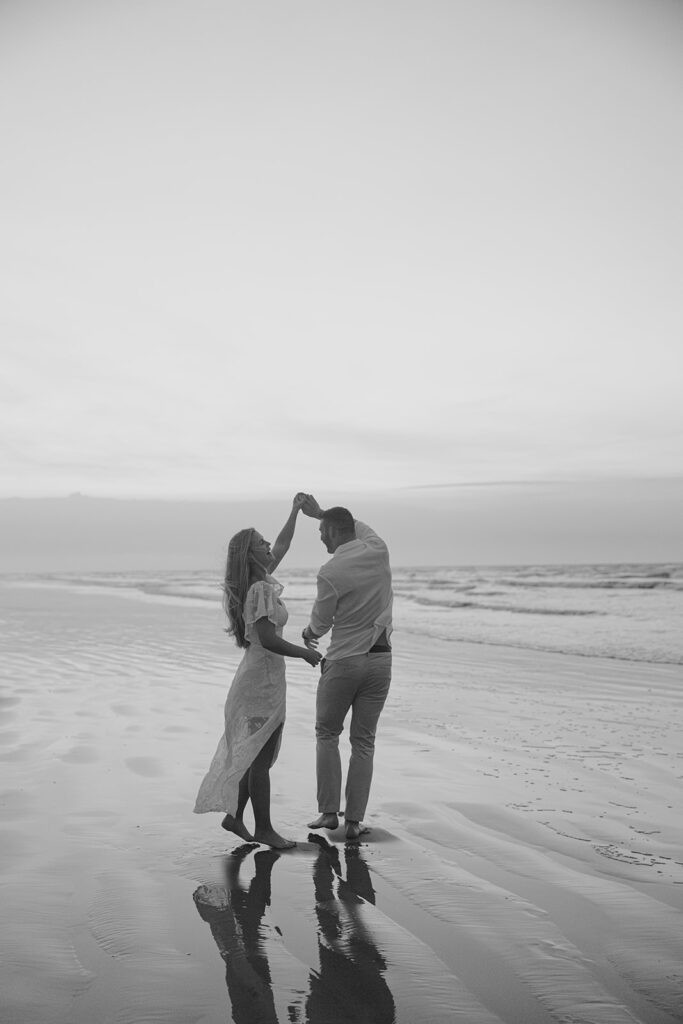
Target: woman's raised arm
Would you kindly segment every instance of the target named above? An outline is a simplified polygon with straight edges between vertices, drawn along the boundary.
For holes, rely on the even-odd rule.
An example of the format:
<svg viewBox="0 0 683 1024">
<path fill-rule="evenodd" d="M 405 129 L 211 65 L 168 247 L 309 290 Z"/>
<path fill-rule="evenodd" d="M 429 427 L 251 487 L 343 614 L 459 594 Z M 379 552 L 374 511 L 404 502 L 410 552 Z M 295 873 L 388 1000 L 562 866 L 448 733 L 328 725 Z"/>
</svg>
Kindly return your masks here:
<svg viewBox="0 0 683 1024">
<path fill-rule="evenodd" d="M 300 492 L 293 498 L 292 509 L 283 527 L 277 537 L 271 549 L 272 560 L 268 571 L 273 572 L 280 563 L 288 551 L 295 532 L 296 520 L 299 512 L 307 497 L 305 493 Z"/>
</svg>

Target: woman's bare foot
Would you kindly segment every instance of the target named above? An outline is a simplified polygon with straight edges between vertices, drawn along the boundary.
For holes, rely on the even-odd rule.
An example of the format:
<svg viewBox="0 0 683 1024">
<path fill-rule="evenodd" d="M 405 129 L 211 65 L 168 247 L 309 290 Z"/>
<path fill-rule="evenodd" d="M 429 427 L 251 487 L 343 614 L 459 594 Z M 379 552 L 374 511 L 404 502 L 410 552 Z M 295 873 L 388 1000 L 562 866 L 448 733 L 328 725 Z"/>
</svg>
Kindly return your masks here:
<svg viewBox="0 0 683 1024">
<path fill-rule="evenodd" d="M 296 847 L 296 842 L 291 840 L 286 839 L 281 836 L 272 829 L 254 829 L 254 840 L 275 849 L 290 849 Z"/>
<path fill-rule="evenodd" d="M 323 828 L 331 830 L 334 830 L 338 828 L 338 815 L 335 813 L 323 813 L 315 820 L 308 823 L 308 827 L 314 829 Z"/>
<path fill-rule="evenodd" d="M 345 833 L 346 839 L 351 840 L 357 839 L 362 835 L 369 833 L 370 829 L 361 825 L 361 823 L 347 819 L 346 824 Z"/>
<path fill-rule="evenodd" d="M 241 819 L 237 819 L 232 815 L 226 814 L 221 824 L 222 828 L 237 835 L 241 838 L 248 842 L 254 842 L 254 837 L 248 831 Z"/>
</svg>

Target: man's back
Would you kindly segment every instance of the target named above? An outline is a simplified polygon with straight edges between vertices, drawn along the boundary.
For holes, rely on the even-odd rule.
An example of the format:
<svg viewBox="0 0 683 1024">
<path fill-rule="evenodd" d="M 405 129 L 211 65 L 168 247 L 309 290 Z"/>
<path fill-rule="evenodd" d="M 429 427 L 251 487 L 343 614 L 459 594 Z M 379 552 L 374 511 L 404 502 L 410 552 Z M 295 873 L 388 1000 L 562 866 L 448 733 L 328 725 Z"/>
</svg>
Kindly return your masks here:
<svg viewBox="0 0 683 1024">
<path fill-rule="evenodd" d="M 314 607 L 311 622 L 314 632 L 321 636 L 332 626 L 331 643 L 325 657 L 331 660 L 367 653 L 381 634 L 386 633 L 387 640 L 391 631 L 392 593 L 389 553 L 385 542 L 366 524 L 355 521 L 356 538 L 339 546 L 332 557 L 320 570 L 318 576 L 318 598 Z"/>
</svg>

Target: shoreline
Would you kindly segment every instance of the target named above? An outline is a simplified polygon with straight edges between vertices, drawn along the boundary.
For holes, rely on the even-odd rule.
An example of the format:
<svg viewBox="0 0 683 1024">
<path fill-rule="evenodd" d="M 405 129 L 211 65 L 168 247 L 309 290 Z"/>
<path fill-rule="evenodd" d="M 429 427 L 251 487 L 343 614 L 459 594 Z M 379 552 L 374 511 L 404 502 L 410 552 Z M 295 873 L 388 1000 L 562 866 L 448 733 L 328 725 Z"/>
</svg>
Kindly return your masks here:
<svg viewBox="0 0 683 1024">
<path fill-rule="evenodd" d="M 52 579 L 20 580 L 3 579 L 0 573 L 0 587 L 26 589 L 42 589 L 77 594 L 89 594 L 104 597 L 118 597 L 129 600 L 170 605 L 182 605 L 198 608 L 213 609 L 221 604 L 221 598 L 179 594 L 168 594 L 152 591 L 147 591 L 131 586 L 115 587 L 107 584 L 89 583 L 74 583 Z M 558 649 L 548 646 L 537 646 L 504 640 L 451 637 L 436 633 L 426 633 L 422 629 L 406 627 L 404 622 L 398 631 L 417 638 L 427 635 L 431 643 L 436 643 L 503 648 L 562 656 L 614 661 L 621 663 L 637 665 L 657 665 L 681 667 L 683 660 L 661 658 L 629 657 L 603 652 Z M 310 607 L 310 599 L 288 598 L 290 615 L 295 614 L 301 604 Z"/>
</svg>

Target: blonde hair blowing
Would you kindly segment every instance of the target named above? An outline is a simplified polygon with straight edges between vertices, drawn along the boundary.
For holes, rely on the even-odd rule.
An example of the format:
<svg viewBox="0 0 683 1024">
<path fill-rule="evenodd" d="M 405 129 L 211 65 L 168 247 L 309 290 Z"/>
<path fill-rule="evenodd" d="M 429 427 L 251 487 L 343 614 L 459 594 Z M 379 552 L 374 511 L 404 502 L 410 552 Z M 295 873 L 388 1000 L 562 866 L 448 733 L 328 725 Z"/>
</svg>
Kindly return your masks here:
<svg viewBox="0 0 683 1024">
<path fill-rule="evenodd" d="M 229 622 L 227 632 L 234 637 L 238 647 L 245 648 L 250 645 L 245 636 L 245 625 L 243 615 L 243 609 L 250 583 L 250 550 L 255 528 L 246 528 L 235 534 L 229 542 L 223 588 L 223 606 Z"/>
</svg>

